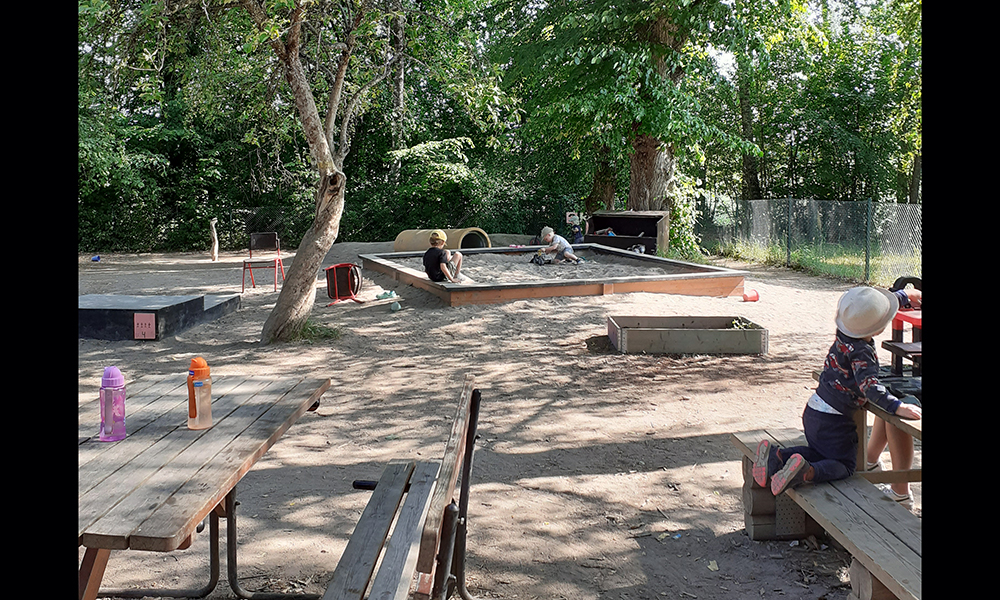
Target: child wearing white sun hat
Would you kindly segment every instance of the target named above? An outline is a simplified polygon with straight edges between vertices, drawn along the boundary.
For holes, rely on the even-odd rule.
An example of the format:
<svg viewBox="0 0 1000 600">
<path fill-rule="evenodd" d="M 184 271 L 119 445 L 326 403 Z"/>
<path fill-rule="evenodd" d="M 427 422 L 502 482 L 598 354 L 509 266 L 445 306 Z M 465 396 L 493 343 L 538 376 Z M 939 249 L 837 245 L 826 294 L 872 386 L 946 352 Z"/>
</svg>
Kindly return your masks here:
<svg viewBox="0 0 1000 600">
<path fill-rule="evenodd" d="M 854 473 L 856 467 L 858 440 L 853 414 L 867 401 L 879 406 L 891 414 L 908 419 L 921 419 L 920 406 L 901 403 L 878 379 L 879 366 L 873 338 L 884 331 L 900 306 L 919 305 L 921 294 L 919 290 L 893 292 L 869 287 L 856 287 L 846 292 L 839 300 L 835 320 L 837 328 L 836 337 L 825 360 L 816 390 L 809 400 L 803 414 L 803 423 L 807 446 L 778 449 L 766 439 L 759 442 L 752 472 L 755 480 L 761 486 L 769 486 L 774 495 L 807 482 L 816 483 L 846 478 Z"/>
</svg>

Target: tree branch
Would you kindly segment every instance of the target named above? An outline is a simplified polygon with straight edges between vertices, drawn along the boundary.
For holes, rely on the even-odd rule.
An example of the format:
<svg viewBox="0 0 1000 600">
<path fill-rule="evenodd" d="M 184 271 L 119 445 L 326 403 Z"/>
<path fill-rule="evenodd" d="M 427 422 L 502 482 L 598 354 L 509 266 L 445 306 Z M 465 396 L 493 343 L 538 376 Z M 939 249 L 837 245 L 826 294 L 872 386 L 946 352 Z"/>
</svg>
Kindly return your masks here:
<svg viewBox="0 0 1000 600">
<path fill-rule="evenodd" d="M 392 65 L 402 57 L 397 54 L 384 64 L 380 73 L 371 79 L 356 92 L 346 106 L 343 117 L 341 121 L 340 143 L 335 154 L 341 164 L 349 151 L 349 146 L 348 134 L 351 120 L 357 104 L 360 99 L 371 87 L 385 79 L 388 75 Z"/>
</svg>

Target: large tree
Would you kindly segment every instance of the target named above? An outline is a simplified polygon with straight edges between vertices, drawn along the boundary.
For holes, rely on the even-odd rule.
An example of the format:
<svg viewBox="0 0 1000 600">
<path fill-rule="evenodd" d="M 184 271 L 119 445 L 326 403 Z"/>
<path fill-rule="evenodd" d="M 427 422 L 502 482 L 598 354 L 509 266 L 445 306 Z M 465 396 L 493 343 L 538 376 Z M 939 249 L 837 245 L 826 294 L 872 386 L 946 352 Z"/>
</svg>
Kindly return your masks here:
<svg viewBox="0 0 1000 600">
<path fill-rule="evenodd" d="M 79 0 L 81 29 L 96 29 L 106 22 L 111 33 L 80 52 L 93 64 L 97 87 L 117 77 L 129 78 L 133 85 L 114 86 L 123 97 L 139 89 L 142 102 L 137 111 L 152 114 L 169 113 L 174 97 L 185 107 L 181 125 L 190 124 L 193 115 L 226 115 L 219 122 L 249 112 L 257 119 L 267 109 L 297 121 L 299 130 L 292 141 L 305 144 L 315 176 L 312 203 L 312 223 L 300 241 L 275 306 L 264 325 L 260 340 L 265 343 L 289 339 L 301 331 L 315 303 L 317 276 L 322 260 L 338 236 L 345 205 L 345 160 L 350 153 L 360 117 L 372 107 L 380 87 L 393 83 L 393 148 L 405 145 L 405 87 L 412 78 L 405 69 L 417 69 L 416 86 L 435 80 L 462 103 L 482 105 L 490 87 L 489 70 L 478 71 L 470 57 L 478 50 L 455 24 L 478 0 L 153 0 Z M 245 134 L 244 141 L 258 139 L 252 130 Z"/>
<path fill-rule="evenodd" d="M 527 117 L 542 134 L 563 136 L 578 153 L 593 147 L 596 158 L 594 186 L 588 205 L 595 206 L 606 197 L 611 172 L 607 164 L 629 163 L 628 209 L 636 210 L 669 210 L 677 157 L 683 153 L 699 153 L 699 145 L 716 139 L 740 148 L 738 136 L 726 136 L 721 129 L 701 118 L 700 109 L 692 93 L 684 86 L 684 79 L 712 66 L 705 56 L 710 44 L 729 45 L 742 34 L 733 24 L 729 4 L 718 0 L 555 0 L 540 6 L 532 2 L 503 2 L 513 33 L 509 44 L 501 44 L 500 59 L 511 61 L 507 83 L 525 102 Z"/>
</svg>

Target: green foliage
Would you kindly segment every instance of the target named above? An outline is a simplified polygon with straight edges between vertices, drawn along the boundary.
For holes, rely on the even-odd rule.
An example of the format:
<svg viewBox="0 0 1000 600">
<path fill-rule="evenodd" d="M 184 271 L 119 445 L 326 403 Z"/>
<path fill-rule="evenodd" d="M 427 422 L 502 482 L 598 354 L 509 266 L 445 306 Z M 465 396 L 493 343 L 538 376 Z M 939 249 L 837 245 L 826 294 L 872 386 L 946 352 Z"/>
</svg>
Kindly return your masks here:
<svg viewBox="0 0 1000 600">
<path fill-rule="evenodd" d="M 670 211 L 669 248 L 670 257 L 685 259 L 701 258 L 700 240 L 695 231 L 695 227 L 698 215 L 697 208 L 697 199 L 700 193 L 697 186 L 700 182 L 682 174 L 677 179 L 674 198 Z"/>
<path fill-rule="evenodd" d="M 743 3 L 740 16 L 756 34 L 757 44 L 738 49 L 733 76 L 701 89 L 702 105 L 712 113 L 704 115 L 728 131 L 741 133 L 740 96 L 752 118 L 752 129 L 749 133 L 762 152 L 758 164 L 762 198 L 794 197 L 845 200 L 907 201 L 910 171 L 915 157 L 920 152 L 921 124 L 920 101 L 921 77 L 920 32 L 912 28 L 914 13 L 911 2 L 861 3 L 843 0 L 823 3 L 821 8 L 807 12 L 795 2 L 787 20 L 777 21 L 757 3 Z M 736 197 L 742 196 L 742 157 L 721 144 L 707 146 L 708 166 L 704 177 L 710 189 Z"/>
<path fill-rule="evenodd" d="M 406 110 L 396 117 L 388 80 L 359 100 L 349 154 L 343 166 L 349 182 L 340 240 L 389 240 L 406 228 L 478 226 L 490 232 L 536 234 L 542 226 L 562 227 L 566 211 L 580 211 L 591 187 L 598 147 L 610 148 L 619 193 L 627 187 L 630 140 L 640 131 L 667 142 L 678 159 L 671 219 L 671 255 L 694 261 L 700 242 L 694 232 L 698 196 L 741 197 L 743 156 L 757 157 L 763 196 L 905 201 L 912 163 L 922 150 L 920 0 L 878 3 L 835 0 L 817 6 L 796 0 L 736 1 L 556 0 L 550 1 L 404 0 L 373 4 L 360 30 L 346 93 L 354 92 L 393 53 L 388 24 L 400 9 L 407 15 Z M 316 174 L 287 83 L 267 42 L 279 36 L 293 2 L 266 3 L 271 19 L 260 35 L 244 10 L 226 2 L 176 5 L 133 0 L 78 0 L 78 206 L 80 251 L 155 251 L 207 249 L 209 219 L 216 218 L 223 249 L 243 249 L 249 229 L 279 228 L 283 245 L 292 249 L 311 220 Z M 333 43 L 344 2 L 307 3 L 308 26 L 303 29 L 303 61 L 321 111 L 330 91 L 328 73 L 340 51 Z M 661 15 L 677 26 L 678 44 L 651 42 L 648 24 Z M 740 94 L 749 102 L 752 136 L 741 131 Z M 715 61 L 721 51 L 733 53 L 735 70 L 720 74 Z M 401 122 L 407 147 L 394 152 L 390 131 Z"/>
</svg>

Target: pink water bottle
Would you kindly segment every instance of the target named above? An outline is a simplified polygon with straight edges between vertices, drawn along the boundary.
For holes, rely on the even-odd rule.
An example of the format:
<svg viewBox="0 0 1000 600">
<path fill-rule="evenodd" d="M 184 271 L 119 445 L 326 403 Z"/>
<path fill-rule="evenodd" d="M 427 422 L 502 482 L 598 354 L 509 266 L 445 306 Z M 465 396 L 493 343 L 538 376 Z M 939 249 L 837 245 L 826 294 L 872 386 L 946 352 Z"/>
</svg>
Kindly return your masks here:
<svg viewBox="0 0 1000 600">
<path fill-rule="evenodd" d="M 100 407 L 101 419 L 99 440 L 104 441 L 117 441 L 126 438 L 125 415 L 125 403 L 126 393 L 123 375 L 116 366 L 105 367 L 100 392 Z"/>
</svg>

